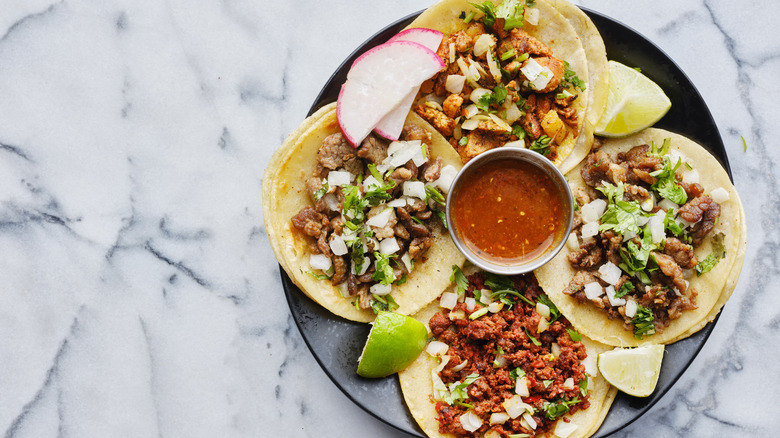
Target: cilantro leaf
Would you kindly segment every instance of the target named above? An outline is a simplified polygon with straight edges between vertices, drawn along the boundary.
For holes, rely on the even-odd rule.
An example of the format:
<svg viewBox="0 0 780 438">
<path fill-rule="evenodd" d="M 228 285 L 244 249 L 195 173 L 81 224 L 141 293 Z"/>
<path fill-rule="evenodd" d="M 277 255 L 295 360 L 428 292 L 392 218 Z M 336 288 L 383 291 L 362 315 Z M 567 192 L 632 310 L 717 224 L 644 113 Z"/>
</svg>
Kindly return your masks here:
<svg viewBox="0 0 780 438">
<path fill-rule="evenodd" d="M 580 334 L 574 330 L 569 328 L 566 329 L 566 330 L 570 337 L 572 341 L 576 342 L 580 342 L 582 338 L 581 334 Z"/>
<path fill-rule="evenodd" d="M 650 188 L 657 192 L 661 197 L 666 198 L 679 205 L 684 204 L 687 200 L 687 194 L 681 185 L 677 181 L 675 175 L 677 170 L 682 163 L 682 159 L 678 159 L 677 163 L 672 165 L 670 158 L 664 155 L 664 167 L 649 174 L 658 180 Z"/>
<path fill-rule="evenodd" d="M 695 268 L 697 276 L 700 276 L 708 272 L 719 262 L 721 258 L 725 257 L 725 247 L 723 243 L 724 233 L 717 233 L 712 240 L 712 252 L 703 260 L 699 261 Z"/>
<path fill-rule="evenodd" d="M 481 4 L 471 3 L 471 5 L 481 11 L 484 15 L 482 19 L 483 24 L 487 27 L 492 27 L 495 22 L 497 18 L 496 13 L 495 6 L 491 1 L 486 1 Z"/>
<path fill-rule="evenodd" d="M 544 156 L 550 155 L 550 144 L 552 139 L 546 135 L 542 135 L 537 139 L 532 142 L 529 146 L 529 149 L 538 153 Z"/>
<path fill-rule="evenodd" d="M 647 153 L 648 156 L 651 156 L 661 158 L 668 155 L 670 150 L 671 140 L 670 138 L 665 138 L 662 145 L 659 149 L 656 145 L 655 142 L 651 142 L 651 149 Z"/>
<path fill-rule="evenodd" d="M 578 398 L 571 400 L 561 399 L 551 402 L 547 401 L 542 405 L 541 409 L 545 414 L 546 418 L 550 420 L 554 420 L 559 417 L 567 413 L 570 409 L 570 407 L 582 401 Z"/>
<path fill-rule="evenodd" d="M 514 381 L 518 378 L 524 377 L 526 374 L 524 370 L 520 367 L 518 367 L 511 370 L 509 375 L 510 379 Z"/>
<path fill-rule="evenodd" d="M 523 26 L 524 11 L 525 7 L 524 2 L 517 0 L 506 0 L 501 4 L 500 4 L 496 10 L 496 17 L 505 19 L 504 30 L 509 30 L 515 28 L 519 28 Z"/>
<path fill-rule="evenodd" d="M 525 332 L 533 344 L 537 346 L 541 346 L 541 345 L 540 341 L 530 334 L 530 333 L 527 328 L 524 328 Z"/>
<path fill-rule="evenodd" d="M 321 199 L 328 193 L 329 189 L 329 185 L 327 181 L 327 179 L 323 179 L 321 188 L 316 191 L 315 192 L 313 196 L 315 201 L 319 201 Z"/>
<path fill-rule="evenodd" d="M 450 384 L 448 388 L 449 393 L 443 395 L 442 400 L 443 401 L 451 405 L 464 400 L 468 399 L 468 394 L 466 390 L 468 386 L 480 377 L 478 373 L 472 373 L 465 378 L 463 382 L 457 381 Z"/>
<path fill-rule="evenodd" d="M 545 305 L 549 308 L 550 312 L 550 317 L 551 317 L 549 322 L 551 323 L 555 321 L 561 316 L 561 312 L 549 298 L 546 294 L 542 293 L 537 298 L 538 302 Z"/>
<path fill-rule="evenodd" d="M 450 281 L 456 284 L 457 288 L 457 294 L 462 295 L 468 288 L 468 281 L 466 277 L 461 270 L 457 265 L 452 265 L 452 273 L 450 277 Z"/>
<path fill-rule="evenodd" d="M 680 235 L 684 234 L 684 229 L 680 224 L 675 221 L 674 216 L 674 211 L 670 208 L 666 213 L 664 220 L 664 225 L 665 229 L 669 231 L 676 236 L 680 236 Z"/>
<path fill-rule="evenodd" d="M 625 281 L 621 286 L 615 293 L 615 298 L 621 298 L 627 294 L 627 293 L 632 292 L 635 288 L 635 286 L 629 281 Z"/>
<path fill-rule="evenodd" d="M 658 246 L 652 243 L 652 234 L 648 225 L 642 230 L 643 238 L 638 246 L 633 239 L 620 248 L 620 256 L 624 263 L 620 265 L 622 269 L 625 263 L 626 271 L 633 272 L 641 271 L 645 269 L 649 260 L 650 252 Z"/>
<path fill-rule="evenodd" d="M 395 279 L 394 271 L 390 263 L 390 259 L 397 256 L 394 254 L 383 254 L 379 252 L 374 252 L 374 256 L 376 261 L 376 269 L 372 276 L 372 280 L 377 281 L 384 285 L 392 284 Z"/>
<path fill-rule="evenodd" d="M 636 314 L 631 322 L 634 327 L 634 336 L 638 339 L 643 339 L 647 335 L 655 334 L 656 330 L 653 323 L 654 317 L 652 310 L 641 305 L 638 305 Z"/>
<path fill-rule="evenodd" d="M 503 104 L 508 94 L 507 90 L 503 84 L 499 84 L 494 88 L 492 93 L 486 93 L 481 96 L 476 104 L 479 109 L 489 113 L 491 105 L 496 104 L 494 105 L 499 106 Z"/>
</svg>

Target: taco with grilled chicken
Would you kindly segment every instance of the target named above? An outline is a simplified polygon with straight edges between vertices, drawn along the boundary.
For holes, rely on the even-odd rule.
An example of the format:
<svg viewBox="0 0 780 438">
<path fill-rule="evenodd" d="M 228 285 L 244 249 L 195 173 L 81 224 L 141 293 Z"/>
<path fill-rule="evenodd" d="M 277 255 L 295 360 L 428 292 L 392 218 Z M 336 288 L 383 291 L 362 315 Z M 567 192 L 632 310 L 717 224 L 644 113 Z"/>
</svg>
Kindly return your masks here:
<svg viewBox="0 0 780 438">
<path fill-rule="evenodd" d="M 669 343 L 691 335 L 715 318 L 735 287 L 743 263 L 746 241 L 746 226 L 740 199 L 724 168 L 707 150 L 688 138 L 660 129 L 649 128 L 630 137 L 607 140 L 584 161 L 567 175 L 579 208 L 575 216 L 575 225 L 565 250 L 536 272 L 540 285 L 578 331 L 598 341 L 614 346 L 634 346 L 646 343 Z"/>
<path fill-rule="evenodd" d="M 566 5 L 560 1 L 560 10 L 544 0 L 532 2 L 514 0 L 474 2 L 466 0 L 441 0 L 421 14 L 410 26 L 434 29 L 443 32 L 444 38 L 437 52 L 447 66 L 423 85 L 414 109 L 419 115 L 434 126 L 458 151 L 464 162 L 487 150 L 509 144 L 536 150 L 560 166 L 571 153 L 582 157 L 590 148 L 592 141 L 592 124 L 588 119 L 588 110 L 600 114 L 603 110 L 608 75 L 603 75 L 594 82 L 590 80 L 589 65 L 603 73 L 606 57 L 601 38 L 594 26 L 576 7 L 565 9 Z M 583 46 L 581 36 L 596 41 Z"/>
<path fill-rule="evenodd" d="M 463 264 L 464 259 L 447 234 L 444 207 L 446 193 L 453 178 L 462 165 L 458 155 L 446 140 L 415 114 L 410 114 L 399 141 L 390 142 L 371 134 L 357 148 L 349 144 L 342 133 L 337 118 L 335 104 L 330 104 L 314 114 L 289 136 L 270 161 L 263 178 L 263 213 L 268 238 L 279 262 L 294 283 L 308 296 L 335 314 L 354 321 L 372 321 L 377 310 L 391 310 L 407 315 L 415 312 L 439 295 L 448 284 L 450 266 Z"/>
<path fill-rule="evenodd" d="M 399 375 L 403 395 L 412 415 L 429 437 L 484 437 L 493 438 L 509 436 L 541 437 L 553 435 L 571 438 L 589 436 L 597 430 L 617 392 L 599 374 L 596 364 L 598 354 L 611 348 L 590 339 L 575 330 L 539 287 L 532 275 L 504 277 L 482 272 L 465 275 L 456 268 L 452 276 L 458 286 L 414 316 L 429 327 L 431 341 L 421 356 Z"/>
</svg>

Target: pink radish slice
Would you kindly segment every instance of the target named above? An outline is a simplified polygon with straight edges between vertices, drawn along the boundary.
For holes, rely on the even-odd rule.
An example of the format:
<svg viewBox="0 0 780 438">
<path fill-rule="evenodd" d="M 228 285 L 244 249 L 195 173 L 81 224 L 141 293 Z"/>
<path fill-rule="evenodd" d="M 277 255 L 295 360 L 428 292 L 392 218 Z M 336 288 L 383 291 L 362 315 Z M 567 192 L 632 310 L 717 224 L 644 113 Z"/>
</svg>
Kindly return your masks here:
<svg viewBox="0 0 780 438">
<path fill-rule="evenodd" d="M 382 118 L 373 130 L 381 136 L 392 141 L 398 140 L 403 128 L 404 122 L 417 94 L 419 90 L 419 85 L 405 97 L 396 108 Z M 399 33 L 390 38 L 387 42 L 400 41 L 411 41 L 421 44 L 433 51 L 437 51 L 443 38 L 443 34 L 435 30 L 424 28 L 410 28 Z"/>
<path fill-rule="evenodd" d="M 357 146 L 366 137 L 382 118 L 396 108 L 407 95 L 444 67 L 444 63 L 435 52 L 418 43 L 409 41 L 395 41 L 377 46 L 360 56 L 353 64 L 339 95 L 337 106 L 338 121 L 344 135 L 353 146 Z"/>
</svg>

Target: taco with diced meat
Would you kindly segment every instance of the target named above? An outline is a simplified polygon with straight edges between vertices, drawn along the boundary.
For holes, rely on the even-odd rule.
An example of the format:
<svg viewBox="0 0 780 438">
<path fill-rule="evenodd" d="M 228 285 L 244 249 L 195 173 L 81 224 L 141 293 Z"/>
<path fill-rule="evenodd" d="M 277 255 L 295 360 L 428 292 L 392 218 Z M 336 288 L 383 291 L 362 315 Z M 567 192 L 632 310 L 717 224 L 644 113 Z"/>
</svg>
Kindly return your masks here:
<svg viewBox="0 0 780 438">
<path fill-rule="evenodd" d="M 544 0 L 529 2 L 514 0 L 473 2 L 468 0 L 441 0 L 421 14 L 410 26 L 434 29 L 443 32 L 444 38 L 437 52 L 447 66 L 423 85 L 413 110 L 431 124 L 456 148 L 464 162 L 489 149 L 506 145 L 525 147 L 543 154 L 560 166 L 568 156 L 573 154 L 581 159 L 592 145 L 592 122 L 587 115 L 589 111 L 601 115 L 606 101 L 608 74 L 603 42 L 593 23 L 578 9 L 561 1 L 551 3 Z M 600 74 L 594 82 L 588 72 L 591 66 Z"/>
<path fill-rule="evenodd" d="M 407 368 L 398 374 L 405 401 L 413 417 L 429 437 L 486 437 L 493 438 L 511 436 L 538 437 L 555 436 L 573 438 L 589 436 L 598 429 L 615 396 L 615 390 L 600 375 L 596 366 L 598 354 L 612 348 L 591 340 L 575 330 L 539 287 L 532 275 L 505 277 L 478 271 L 467 276 L 456 269 L 452 276 L 458 286 L 414 316 L 429 327 L 431 339 L 425 351 Z"/>
<path fill-rule="evenodd" d="M 295 284 L 309 297 L 335 314 L 354 321 L 371 321 L 378 310 L 391 310 L 406 314 L 414 313 L 440 294 L 449 283 L 450 266 L 463 264 L 464 259 L 447 233 L 444 212 L 446 193 L 454 176 L 462 166 L 458 155 L 446 140 L 415 114 L 409 114 L 399 141 L 390 142 L 371 134 L 357 148 L 349 144 L 342 133 L 337 118 L 335 104 L 330 104 L 314 114 L 289 136 L 272 158 L 263 176 L 263 213 L 267 234 L 278 261 Z"/>
<path fill-rule="evenodd" d="M 615 346 L 634 346 L 646 343 L 670 343 L 691 335 L 714 319 L 735 288 L 743 262 L 746 242 L 746 228 L 743 208 L 736 190 L 724 168 L 707 150 L 688 138 L 660 129 L 650 128 L 629 137 L 607 140 L 567 175 L 578 206 L 573 230 L 565 250 L 536 272 L 540 285 L 578 331 L 598 341 Z"/>
</svg>

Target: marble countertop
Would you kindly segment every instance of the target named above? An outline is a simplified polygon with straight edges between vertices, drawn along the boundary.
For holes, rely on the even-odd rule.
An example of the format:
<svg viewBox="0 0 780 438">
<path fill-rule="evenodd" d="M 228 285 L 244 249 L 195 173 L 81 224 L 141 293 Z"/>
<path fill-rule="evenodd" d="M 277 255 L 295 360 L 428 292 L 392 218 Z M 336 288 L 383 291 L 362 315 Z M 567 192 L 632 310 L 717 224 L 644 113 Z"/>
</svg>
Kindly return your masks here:
<svg viewBox="0 0 780 438">
<path fill-rule="evenodd" d="M 384 25 L 430 5 L 424 0 L 349 2 L 223 0 L 209 2 L 112 0 L 108 1 L 33 0 L 0 6 L 0 434 L 6 437 L 395 437 L 402 434 L 372 417 L 345 397 L 318 366 L 295 326 L 281 288 L 279 271 L 263 228 L 260 186 L 264 168 L 274 150 L 305 116 L 323 83 L 350 52 Z M 747 214 L 749 237 L 742 279 L 703 350 L 671 391 L 647 414 L 614 437 L 775 436 L 780 417 L 768 409 L 778 406 L 780 299 L 777 292 L 780 235 L 775 214 L 780 213 L 778 121 L 780 42 L 775 33 L 780 13 L 774 2 L 694 1 L 683 2 L 584 0 L 575 2 L 622 21 L 654 41 L 676 61 L 698 87 L 717 122 Z"/>
</svg>

